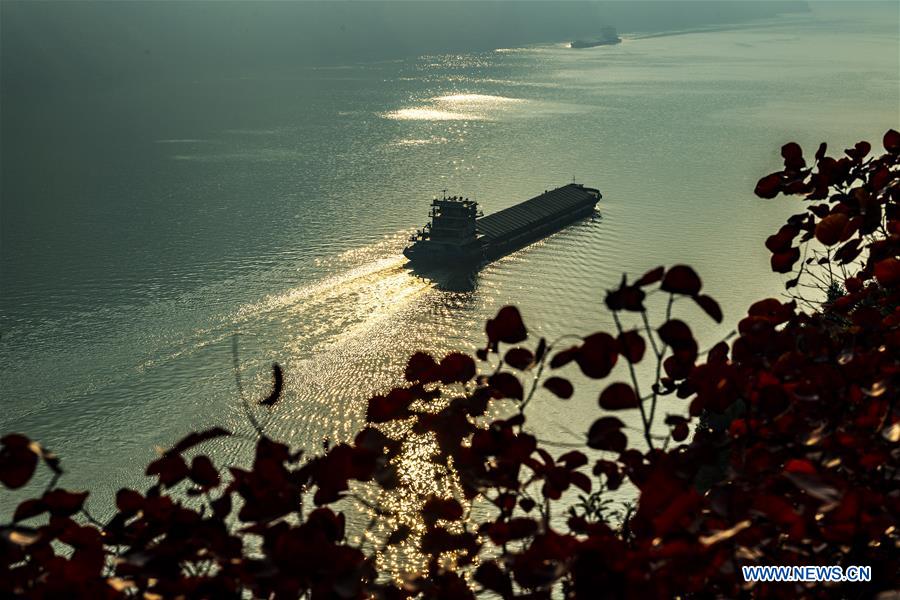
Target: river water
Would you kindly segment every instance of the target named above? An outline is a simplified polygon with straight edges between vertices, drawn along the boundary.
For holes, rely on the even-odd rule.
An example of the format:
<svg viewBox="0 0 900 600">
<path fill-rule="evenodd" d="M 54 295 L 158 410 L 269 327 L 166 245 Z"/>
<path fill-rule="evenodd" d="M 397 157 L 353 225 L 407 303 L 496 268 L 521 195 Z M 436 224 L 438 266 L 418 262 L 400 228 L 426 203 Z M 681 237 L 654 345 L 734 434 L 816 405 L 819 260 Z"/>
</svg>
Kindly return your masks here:
<svg viewBox="0 0 900 600">
<path fill-rule="evenodd" d="M 692 263 L 725 310 L 725 323 L 717 327 L 692 306 L 677 306 L 706 346 L 728 334 L 751 300 L 780 293 L 781 278 L 770 273 L 764 239 L 798 208 L 795 201 L 753 199 L 756 179 L 779 167 L 779 145 L 795 139 L 811 151 L 823 140 L 836 150 L 868 138 L 878 148 L 882 133 L 900 122 L 898 9 L 888 2 L 873 13 L 818 7 L 812 14 L 731 29 L 649 37 L 627 33 L 619 46 L 573 51 L 560 44 L 267 73 L 245 78 L 136 83 L 74 94 L 5 99 L 3 115 L 3 192 L 0 316 L 0 431 L 23 431 L 63 456 L 65 487 L 94 489 L 91 508 L 102 515 L 117 487 L 148 485 L 142 473 L 156 446 L 167 446 L 191 429 L 222 425 L 246 433 L 232 370 L 231 337 L 239 335 L 241 370 L 249 396 L 262 397 L 269 390 L 272 360 L 284 365 L 286 396 L 271 412 L 259 415 L 267 430 L 309 450 L 352 437 L 363 421 L 366 398 L 398 381 L 407 357 L 416 350 L 472 350 L 483 343 L 483 322 L 506 303 L 518 304 L 535 337 L 589 332 L 612 327 L 602 296 L 625 272 L 636 276 L 658 264 Z M 418 278 L 405 267 L 400 252 L 411 232 L 425 222 L 430 198 L 442 190 L 477 199 L 487 214 L 574 179 L 603 191 L 598 215 L 485 267 L 469 282 Z M 528 410 L 534 432 L 549 441 L 578 442 L 599 412 L 595 400 L 602 385 L 577 378 L 577 395 L 567 403 L 540 395 Z M 243 437 L 208 444 L 216 461 L 245 461 L 252 443 Z M 9 514 L 19 493 L 0 497 L 0 514 Z"/>
</svg>

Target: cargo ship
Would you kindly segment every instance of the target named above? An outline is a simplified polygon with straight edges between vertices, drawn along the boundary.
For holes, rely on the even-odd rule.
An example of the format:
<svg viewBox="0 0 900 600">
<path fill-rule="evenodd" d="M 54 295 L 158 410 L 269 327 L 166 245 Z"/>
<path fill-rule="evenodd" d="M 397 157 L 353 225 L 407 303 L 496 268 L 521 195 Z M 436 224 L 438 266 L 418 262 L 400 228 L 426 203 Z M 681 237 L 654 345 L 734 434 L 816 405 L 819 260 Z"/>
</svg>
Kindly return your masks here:
<svg viewBox="0 0 900 600">
<path fill-rule="evenodd" d="M 494 260 L 556 231 L 577 220 L 593 214 L 597 203 L 602 197 L 599 190 L 573 183 L 552 190 L 490 215 L 483 216 L 476 202 L 467 198 L 442 196 L 433 200 L 429 214 L 431 221 L 409 238 L 411 243 L 402 253 L 416 266 L 473 266 Z"/>
<path fill-rule="evenodd" d="M 605 27 L 600 30 L 601 37 L 597 40 L 588 41 L 580 40 L 576 40 L 570 43 L 570 48 L 576 49 L 618 44 L 622 41 L 613 27 Z"/>
</svg>

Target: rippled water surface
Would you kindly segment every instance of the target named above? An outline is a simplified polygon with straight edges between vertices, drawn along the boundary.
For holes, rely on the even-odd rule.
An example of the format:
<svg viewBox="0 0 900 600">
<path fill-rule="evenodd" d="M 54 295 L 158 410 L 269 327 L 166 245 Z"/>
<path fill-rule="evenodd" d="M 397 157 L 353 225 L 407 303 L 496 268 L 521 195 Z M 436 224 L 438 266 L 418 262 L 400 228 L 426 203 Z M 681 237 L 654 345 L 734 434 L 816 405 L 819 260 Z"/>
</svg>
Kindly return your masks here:
<svg viewBox="0 0 900 600">
<path fill-rule="evenodd" d="M 266 429 L 310 450 L 351 437 L 361 424 L 367 397 L 399 380 L 406 357 L 416 350 L 472 350 L 483 341 L 483 322 L 506 303 L 517 303 L 535 336 L 557 336 L 612 326 L 601 297 L 625 272 L 637 275 L 658 264 L 691 263 L 725 310 L 725 325 L 713 326 L 691 306 L 681 308 L 707 345 L 728 333 L 750 300 L 779 293 L 780 280 L 769 272 L 764 240 L 797 206 L 786 201 L 759 202 L 750 195 L 757 178 L 779 167 L 778 148 L 788 140 L 841 148 L 898 126 L 898 41 L 896 11 L 887 6 L 888 19 L 845 21 L 826 15 L 724 31 L 653 37 L 628 36 L 620 46 L 577 51 L 554 45 L 264 74 L 251 78 L 197 80 L 176 85 L 123 86 L 93 93 L 5 102 L 3 120 L 2 294 L 0 298 L 0 431 L 25 431 L 63 456 L 68 488 L 92 487 L 97 511 L 120 485 L 144 487 L 142 471 L 157 446 L 166 446 L 191 429 L 220 424 L 246 433 L 232 370 L 231 338 L 239 333 L 241 367 L 248 393 L 261 397 L 268 390 L 272 360 L 284 364 L 287 396 L 263 421 Z M 478 199 L 487 214 L 574 179 L 603 191 L 599 214 L 484 268 L 471 282 L 416 278 L 398 253 L 412 230 L 424 223 L 430 198 L 444 189 Z M 542 439 L 566 443 L 580 440 L 597 413 L 598 384 L 579 380 L 577 396 L 567 403 L 541 396 L 528 408 L 534 429 Z M 235 439 L 210 444 L 215 460 L 245 460 L 251 441 Z M 0 500 L 4 514 L 13 506 L 8 494 Z M 404 476 L 418 478 L 414 460 Z"/>
</svg>

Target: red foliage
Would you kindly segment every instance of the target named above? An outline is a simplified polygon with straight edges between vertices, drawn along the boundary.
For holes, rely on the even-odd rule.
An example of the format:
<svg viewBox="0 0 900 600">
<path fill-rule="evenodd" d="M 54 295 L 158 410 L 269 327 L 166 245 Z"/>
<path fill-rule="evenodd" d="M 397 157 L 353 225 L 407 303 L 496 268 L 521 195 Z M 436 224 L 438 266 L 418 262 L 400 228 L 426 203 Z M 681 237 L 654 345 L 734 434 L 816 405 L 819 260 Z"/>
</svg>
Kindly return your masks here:
<svg viewBox="0 0 900 600">
<path fill-rule="evenodd" d="M 9 434 L 0 439 L 2 446 L 0 453 L 0 483 L 9 488 L 16 489 L 25 485 L 31 478 L 38 464 L 38 456 L 29 446 L 31 441 L 24 436 L 17 434 Z"/>
<path fill-rule="evenodd" d="M 544 383 L 544 387 L 551 391 L 558 397 L 564 399 L 571 398 L 574 392 L 574 388 L 570 381 L 563 378 L 554 376 L 547 379 Z"/>
<path fill-rule="evenodd" d="M 690 325 L 671 314 L 676 301 L 689 298 L 718 323 L 723 313 L 690 266 L 656 267 L 629 285 L 627 278 L 604 298 L 617 330 L 590 334 L 566 349 L 542 340 L 526 349 L 527 330 L 516 308 L 504 307 L 486 326 L 487 346 L 476 354 L 484 364 L 457 352 L 438 361 L 423 352 L 412 355 L 405 369 L 405 384 L 370 399 L 365 414 L 372 424 L 403 421 L 412 434 L 433 436 L 437 449 L 430 460 L 459 483 L 460 496 L 419 495 L 420 531 L 401 523 L 371 546 L 349 541 L 344 515 L 332 506 L 365 485 L 387 494 L 401 485 L 396 466 L 404 444 L 373 424 L 319 456 L 307 457 L 260 433 L 252 466 L 220 469 L 205 455 L 184 456 L 208 440 L 232 435 L 220 427 L 186 436 L 146 468 L 156 482 L 145 492 L 118 490 L 112 520 L 98 524 L 83 510 L 87 494 L 55 487 L 61 471 L 55 457 L 24 436 L 13 433 L 0 439 L 0 483 L 11 490 L 25 486 L 42 460 L 55 475 L 41 496 L 19 503 L 11 522 L 0 527 L 0 595 L 25 597 L 346 598 L 460 598 L 483 593 L 504 597 L 718 598 L 871 597 L 900 586 L 898 465 L 900 436 L 900 133 L 889 131 L 882 140 L 887 153 L 873 158 L 870 145 L 861 141 L 839 158 L 829 158 L 822 143 L 810 168 L 796 143 L 783 146 L 784 170 L 762 178 L 755 190 L 763 198 L 795 193 L 815 202 L 766 240 L 775 272 L 788 272 L 806 256 L 787 290 L 808 276 L 829 287 L 827 299 L 764 299 L 750 306 L 731 343 L 718 342 L 702 361 Z M 577 368 L 590 379 L 606 379 L 618 364 L 631 380 L 602 385 L 600 412 L 585 432 L 584 447 L 555 456 L 526 427 L 525 410 L 540 387 L 565 400 L 574 396 L 574 386 L 562 370 Z M 744 583 L 739 572 L 744 565 L 871 565 L 871 583 Z M 425 573 L 395 581 L 378 572 L 378 554 L 394 544 L 414 544 L 426 559 Z M 637 504 L 618 517 L 606 509 L 608 491 L 633 485 Z M 669 299 L 664 320 L 653 328 L 644 301 L 654 293 Z M 518 409 L 506 420 L 485 417 L 492 399 L 511 399 Z M 620 418 L 602 412 L 631 410 L 643 426 L 635 436 Z M 637 365 L 659 374 L 648 392 L 640 393 Z M 262 403 L 273 404 L 281 397 L 282 375 L 276 367 L 273 393 Z M 642 328 L 625 330 L 621 317 L 640 312 Z M 467 506 L 478 501 L 484 520 L 473 525 Z M 669 412 L 657 428 L 664 401 Z"/>
<path fill-rule="evenodd" d="M 639 400 L 634 390 L 630 385 L 623 383 L 614 383 L 605 389 L 600 395 L 598 403 L 601 408 L 605 410 L 619 410 L 633 408 L 637 408 L 640 404 Z"/>
<path fill-rule="evenodd" d="M 666 272 L 660 288 L 664 291 L 672 293 L 694 296 L 698 294 L 702 286 L 700 278 L 692 268 L 684 265 L 676 265 Z"/>
<path fill-rule="evenodd" d="M 527 331 L 517 308 L 510 306 L 502 307 L 494 319 L 488 320 L 485 330 L 487 334 L 488 340 L 492 347 L 496 347 L 497 342 L 511 343 L 510 344 L 524 341 L 527 337 Z"/>
<path fill-rule="evenodd" d="M 622 332 L 617 338 L 620 352 L 630 363 L 637 363 L 642 360 L 646 347 L 646 343 L 637 330 Z"/>
</svg>

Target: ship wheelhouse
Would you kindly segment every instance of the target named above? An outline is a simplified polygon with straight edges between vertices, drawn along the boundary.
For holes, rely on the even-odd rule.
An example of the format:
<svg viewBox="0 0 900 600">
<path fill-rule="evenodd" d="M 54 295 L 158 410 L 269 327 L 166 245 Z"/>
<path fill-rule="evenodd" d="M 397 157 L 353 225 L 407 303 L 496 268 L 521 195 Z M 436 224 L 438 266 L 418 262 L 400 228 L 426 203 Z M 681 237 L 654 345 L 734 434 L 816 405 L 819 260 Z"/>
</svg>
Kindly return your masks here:
<svg viewBox="0 0 900 600">
<path fill-rule="evenodd" d="M 476 202 L 467 198 L 443 195 L 440 199 L 434 197 L 429 212 L 430 222 L 409 238 L 413 244 L 404 253 L 409 257 L 415 255 L 420 258 L 430 256 L 448 256 L 466 257 L 477 250 L 477 237 L 476 220 L 482 215 Z"/>
<path fill-rule="evenodd" d="M 440 199 L 435 198 L 432 202 L 429 214 L 431 221 L 409 239 L 412 241 L 427 241 L 435 244 L 446 245 L 463 245 L 476 240 L 476 219 L 482 215 L 476 202 L 467 198 L 445 196 Z"/>
</svg>

